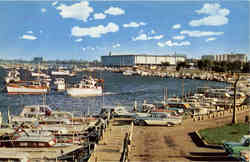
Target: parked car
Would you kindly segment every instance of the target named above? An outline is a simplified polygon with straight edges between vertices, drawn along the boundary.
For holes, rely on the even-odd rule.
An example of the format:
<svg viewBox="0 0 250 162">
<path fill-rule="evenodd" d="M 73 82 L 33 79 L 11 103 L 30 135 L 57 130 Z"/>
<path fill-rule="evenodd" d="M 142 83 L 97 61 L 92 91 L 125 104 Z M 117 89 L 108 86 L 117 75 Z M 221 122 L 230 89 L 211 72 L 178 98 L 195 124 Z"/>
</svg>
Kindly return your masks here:
<svg viewBox="0 0 250 162">
<path fill-rule="evenodd" d="M 250 135 L 245 135 L 240 139 L 242 140 L 238 143 L 234 142 L 225 142 L 223 145 L 226 152 L 230 154 L 229 155 L 233 157 L 238 158 L 240 157 L 240 152 L 244 150 L 250 150 Z"/>
<path fill-rule="evenodd" d="M 170 113 L 162 112 L 151 112 L 148 116 L 144 117 L 140 117 L 138 116 L 135 118 L 134 123 L 136 125 L 164 125 L 169 126 L 180 125 L 182 122 L 182 117 L 179 117 L 171 116 Z"/>
<path fill-rule="evenodd" d="M 121 106 L 117 106 L 116 108 L 115 106 L 113 113 L 114 117 L 121 117 L 134 118 L 136 115 L 137 114 L 133 112 L 129 112 L 126 108 Z"/>
<path fill-rule="evenodd" d="M 250 162 L 250 150 L 244 150 L 240 151 L 240 161 L 243 162 Z"/>
</svg>

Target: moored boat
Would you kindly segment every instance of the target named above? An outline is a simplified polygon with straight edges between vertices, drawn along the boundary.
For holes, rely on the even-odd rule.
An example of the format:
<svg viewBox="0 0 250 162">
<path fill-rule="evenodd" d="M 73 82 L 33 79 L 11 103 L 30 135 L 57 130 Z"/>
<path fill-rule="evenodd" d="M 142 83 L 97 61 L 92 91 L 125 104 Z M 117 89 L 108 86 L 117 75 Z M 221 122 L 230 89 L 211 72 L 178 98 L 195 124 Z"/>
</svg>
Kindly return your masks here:
<svg viewBox="0 0 250 162">
<path fill-rule="evenodd" d="M 56 90 L 60 90 L 58 91 L 62 90 L 65 90 L 66 86 L 65 83 L 65 79 L 63 78 L 56 78 L 54 82 Z"/>
<path fill-rule="evenodd" d="M 68 88 L 67 89 L 67 94 L 71 96 L 79 96 L 83 97 L 88 96 L 98 96 L 102 95 L 102 86 L 99 84 L 104 82 L 102 81 L 104 80 L 94 79 L 91 77 L 88 78 L 85 78 L 80 81 L 81 82 L 72 86 L 74 87 Z"/>
<path fill-rule="evenodd" d="M 16 70 L 11 70 L 10 72 L 9 70 L 7 77 L 4 78 L 6 83 L 8 84 L 9 83 L 12 81 L 16 82 L 14 81 L 20 81 L 20 73 Z"/>
<path fill-rule="evenodd" d="M 7 84 L 6 87 L 8 94 L 43 94 L 48 92 L 48 87 L 47 85 L 42 83 L 39 81 L 18 81 L 20 82 L 11 83 Z"/>
<path fill-rule="evenodd" d="M 68 70 L 58 69 L 60 70 L 54 71 L 53 72 L 52 70 L 51 75 L 58 76 L 75 76 L 75 73 L 72 72 L 72 73 Z"/>
</svg>

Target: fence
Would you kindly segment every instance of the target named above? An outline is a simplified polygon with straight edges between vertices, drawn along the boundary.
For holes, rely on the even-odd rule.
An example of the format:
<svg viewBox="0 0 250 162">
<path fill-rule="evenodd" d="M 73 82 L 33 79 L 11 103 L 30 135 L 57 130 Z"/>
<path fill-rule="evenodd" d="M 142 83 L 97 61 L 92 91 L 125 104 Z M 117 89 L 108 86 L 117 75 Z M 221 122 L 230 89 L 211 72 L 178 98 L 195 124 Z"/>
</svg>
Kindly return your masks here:
<svg viewBox="0 0 250 162">
<path fill-rule="evenodd" d="M 229 116 L 232 115 L 233 111 L 233 109 L 229 109 L 227 110 L 215 112 L 209 114 L 196 116 L 192 116 L 194 117 L 192 118 L 194 122 L 196 121 L 207 120 L 211 119 L 220 118 L 225 116 Z M 242 105 L 244 106 L 236 107 L 236 112 L 243 112 L 248 111 L 250 110 L 248 106 L 246 105 Z"/>
</svg>

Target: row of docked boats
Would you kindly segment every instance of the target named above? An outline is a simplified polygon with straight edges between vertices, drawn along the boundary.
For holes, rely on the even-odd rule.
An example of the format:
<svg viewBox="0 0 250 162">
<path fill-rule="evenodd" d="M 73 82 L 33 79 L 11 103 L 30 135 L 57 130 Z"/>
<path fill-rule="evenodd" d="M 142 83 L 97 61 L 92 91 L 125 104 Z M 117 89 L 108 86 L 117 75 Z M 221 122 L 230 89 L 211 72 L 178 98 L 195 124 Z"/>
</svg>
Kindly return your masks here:
<svg viewBox="0 0 250 162">
<path fill-rule="evenodd" d="M 102 95 L 102 86 L 103 80 L 91 78 L 90 76 L 90 78 L 86 78 L 82 79 L 79 83 L 75 84 L 71 87 L 66 88 L 66 86 L 64 78 L 59 78 L 55 80 L 55 83 L 57 90 L 64 90 L 66 89 L 67 94 L 71 96 L 95 96 Z M 7 84 L 6 87 L 8 94 L 44 94 L 48 92 L 49 91 L 49 87 L 45 82 L 39 81 L 18 81 L 16 82 L 12 82 Z"/>
<path fill-rule="evenodd" d="M 101 117 L 77 116 L 74 113 L 70 112 L 56 110 L 47 105 L 30 105 L 24 107 L 21 113 L 17 116 L 8 114 L 8 125 L 0 124 L 0 161 L 4 160 L 4 159 L 13 157 L 14 154 L 24 154 L 26 159 L 31 161 L 35 159 L 40 161 L 45 159 L 53 161 L 61 160 L 64 161 L 87 161 L 91 153 L 103 134 L 104 130 L 107 126 L 110 115 Z M 23 159 L 23 156 L 18 156 L 13 159 Z M 7 156 L 3 156 L 3 151 L 8 152 Z M 44 154 L 44 157 L 40 156 Z"/>
<path fill-rule="evenodd" d="M 31 72 L 31 76 L 33 77 L 37 77 L 37 79 L 36 80 L 28 81 L 24 81 L 20 79 L 20 74 L 17 70 L 13 70 L 8 72 L 8 76 L 5 79 L 6 85 L 6 89 L 9 95 L 10 94 L 43 94 L 48 93 L 51 87 L 50 88 L 50 83 L 52 79 L 50 79 L 50 75 L 40 72 Z M 65 79 L 62 77 L 66 75 L 71 76 L 75 76 L 68 71 L 64 71 L 60 70 L 61 71 L 53 71 L 51 72 L 52 74 L 58 76 L 62 76 L 59 78 L 55 78 L 54 82 L 53 83 L 54 87 L 53 88 L 59 91 L 65 91 L 66 89 L 67 94 L 71 96 L 95 96 L 102 95 L 103 80 L 90 77 L 83 77 L 79 82 L 69 86 L 66 86 Z"/>
</svg>

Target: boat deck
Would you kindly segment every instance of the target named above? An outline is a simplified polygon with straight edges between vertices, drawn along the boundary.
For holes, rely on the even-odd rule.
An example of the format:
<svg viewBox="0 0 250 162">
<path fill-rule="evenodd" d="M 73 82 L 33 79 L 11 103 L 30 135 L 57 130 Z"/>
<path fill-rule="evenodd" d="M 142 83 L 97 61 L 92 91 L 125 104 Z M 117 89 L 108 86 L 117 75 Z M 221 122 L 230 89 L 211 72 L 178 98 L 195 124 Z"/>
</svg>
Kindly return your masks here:
<svg viewBox="0 0 250 162">
<path fill-rule="evenodd" d="M 53 147 L 35 148 L 14 148 L 10 148 L 0 147 L 0 159 L 5 158 L 19 158 L 38 159 L 55 159 L 59 157 L 75 151 L 82 148 L 84 146 L 76 145 L 71 145 L 69 146 L 63 146 Z"/>
</svg>

